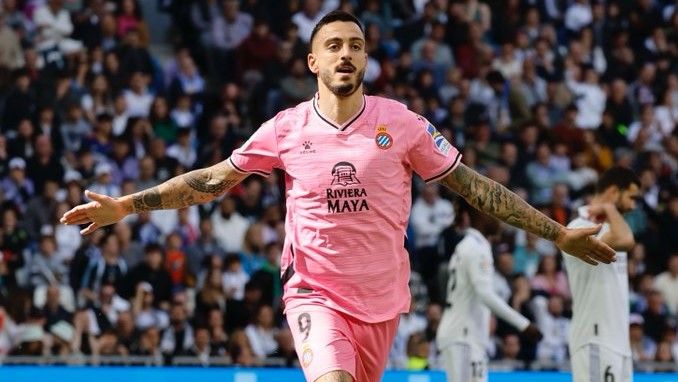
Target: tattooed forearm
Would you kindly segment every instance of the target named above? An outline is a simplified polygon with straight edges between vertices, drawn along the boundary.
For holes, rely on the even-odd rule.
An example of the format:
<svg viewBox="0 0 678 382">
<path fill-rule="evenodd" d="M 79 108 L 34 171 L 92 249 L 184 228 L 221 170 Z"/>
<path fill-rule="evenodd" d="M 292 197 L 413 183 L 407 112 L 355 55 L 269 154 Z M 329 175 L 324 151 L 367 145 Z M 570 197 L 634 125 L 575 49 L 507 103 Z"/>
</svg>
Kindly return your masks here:
<svg viewBox="0 0 678 382">
<path fill-rule="evenodd" d="M 226 161 L 211 167 L 192 171 L 171 179 L 160 185 L 131 195 L 131 203 L 127 203 L 128 212 L 135 213 L 163 209 L 174 209 L 181 208 L 210 201 L 224 193 L 229 189 L 243 180 L 248 175 L 235 171 Z"/>
<path fill-rule="evenodd" d="M 160 209 L 162 206 L 160 194 L 158 187 L 154 187 L 147 190 L 137 193 L 133 195 L 133 203 L 134 211 L 139 212 L 149 211 L 151 210 Z"/>
<path fill-rule="evenodd" d="M 474 207 L 507 223 L 533 233 L 551 241 L 555 241 L 562 228 L 562 226 L 535 209 L 517 195 L 498 183 L 477 173 L 461 163 L 454 171 L 440 181 L 462 196 Z"/>
<path fill-rule="evenodd" d="M 200 192 L 211 194 L 217 196 L 221 195 L 224 192 L 238 183 L 238 179 L 219 179 L 215 178 L 213 173 L 208 169 L 193 171 L 182 176 L 183 180 L 193 189 Z"/>
</svg>

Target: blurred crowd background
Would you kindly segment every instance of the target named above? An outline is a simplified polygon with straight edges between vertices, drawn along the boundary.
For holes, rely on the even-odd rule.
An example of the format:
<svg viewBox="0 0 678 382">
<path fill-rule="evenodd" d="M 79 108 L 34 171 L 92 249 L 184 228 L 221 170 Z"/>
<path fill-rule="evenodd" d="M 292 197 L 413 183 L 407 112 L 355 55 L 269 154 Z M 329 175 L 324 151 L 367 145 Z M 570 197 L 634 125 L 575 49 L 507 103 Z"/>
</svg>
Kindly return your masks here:
<svg viewBox="0 0 678 382">
<path fill-rule="evenodd" d="M 240 365 L 293 365 L 296 360 L 291 335 L 282 317 L 279 258 L 284 237 L 284 174 L 253 176 L 214 203 L 184 209 L 136 215 L 87 237 L 80 237 L 79 227 L 59 225 L 58 219 L 67 209 L 84 202 L 84 189 L 119 197 L 160 183 L 175 175 L 222 161 L 265 121 L 283 109 L 311 98 L 317 83 L 305 64 L 312 27 L 327 12 L 339 8 L 355 13 L 365 25 L 369 63 L 365 78 L 366 93 L 398 99 L 433 123 L 463 154 L 464 163 L 508 187 L 564 225 L 589 198 L 599 173 L 615 164 L 633 168 L 642 179 L 641 206 L 626 216 L 637 238 L 627 265 L 631 291 L 631 337 L 634 361 L 678 362 L 678 133 L 678 1 L 479 0 L 284 0 L 0 0 L 0 359 L 8 355 L 142 355 L 167 363 L 180 356 L 195 356 L 203 362 L 221 355 Z M 571 297 L 560 254 L 551 243 L 507 226 L 492 242 L 495 260 L 495 290 L 513 307 L 536 322 L 546 337 L 536 346 L 528 346 L 507 323 L 493 319 L 490 359 L 511 361 L 520 368 L 539 363 L 558 368 L 568 360 L 567 339 L 571 314 Z M 408 243 L 412 264 L 412 308 L 401 320 L 389 363 L 394 369 L 438 368 L 434 339 L 444 304 L 446 263 L 469 220 L 455 213 L 455 194 L 416 179 Z"/>
</svg>

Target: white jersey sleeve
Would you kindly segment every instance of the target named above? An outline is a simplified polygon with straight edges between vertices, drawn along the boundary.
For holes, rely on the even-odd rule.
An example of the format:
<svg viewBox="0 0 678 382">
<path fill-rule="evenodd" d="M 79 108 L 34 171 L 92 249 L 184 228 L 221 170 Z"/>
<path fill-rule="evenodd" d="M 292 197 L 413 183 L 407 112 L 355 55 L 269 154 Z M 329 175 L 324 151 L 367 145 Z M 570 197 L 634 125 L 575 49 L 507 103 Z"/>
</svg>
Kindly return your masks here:
<svg viewBox="0 0 678 382">
<path fill-rule="evenodd" d="M 494 271 L 492 257 L 488 257 L 486 253 L 479 256 L 469 256 L 464 259 L 468 262 L 467 270 L 473 287 L 480 300 L 498 317 L 506 321 L 516 328 L 522 331 L 529 325 L 530 321 L 512 308 L 495 293 L 492 283 L 492 279 Z"/>
</svg>

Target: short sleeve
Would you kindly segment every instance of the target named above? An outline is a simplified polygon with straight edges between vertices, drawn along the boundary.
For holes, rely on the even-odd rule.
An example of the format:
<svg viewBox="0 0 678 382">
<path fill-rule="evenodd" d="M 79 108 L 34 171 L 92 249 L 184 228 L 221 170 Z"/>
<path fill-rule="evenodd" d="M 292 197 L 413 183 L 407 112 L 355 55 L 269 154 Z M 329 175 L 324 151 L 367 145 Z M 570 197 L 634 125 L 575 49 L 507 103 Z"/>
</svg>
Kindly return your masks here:
<svg viewBox="0 0 678 382">
<path fill-rule="evenodd" d="M 431 182 L 440 179 L 452 171 L 460 163 L 461 157 L 461 153 L 447 141 L 443 135 L 429 122 L 424 118 L 413 113 L 410 113 L 412 122 L 410 144 L 407 155 L 408 161 L 413 170 L 427 182 Z"/>
<path fill-rule="evenodd" d="M 275 129 L 275 118 L 263 123 L 258 130 L 239 148 L 234 150 L 229 160 L 236 170 L 245 173 L 255 173 L 261 175 L 268 176 L 274 168 L 282 168 L 278 150 L 277 135 Z"/>
</svg>

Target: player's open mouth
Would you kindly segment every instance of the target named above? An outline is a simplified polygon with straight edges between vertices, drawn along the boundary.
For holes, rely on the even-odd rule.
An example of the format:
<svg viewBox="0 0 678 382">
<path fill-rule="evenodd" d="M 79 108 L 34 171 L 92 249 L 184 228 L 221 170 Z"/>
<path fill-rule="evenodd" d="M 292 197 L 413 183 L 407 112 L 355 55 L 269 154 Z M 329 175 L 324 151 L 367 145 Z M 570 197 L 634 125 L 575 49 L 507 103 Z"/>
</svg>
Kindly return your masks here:
<svg viewBox="0 0 678 382">
<path fill-rule="evenodd" d="M 349 74 L 355 72 L 356 68 L 351 65 L 345 65 L 337 68 L 337 72 L 340 73 Z"/>
</svg>

